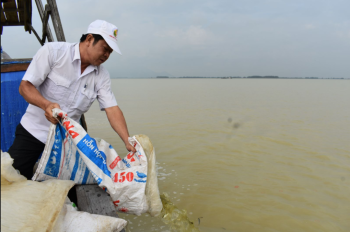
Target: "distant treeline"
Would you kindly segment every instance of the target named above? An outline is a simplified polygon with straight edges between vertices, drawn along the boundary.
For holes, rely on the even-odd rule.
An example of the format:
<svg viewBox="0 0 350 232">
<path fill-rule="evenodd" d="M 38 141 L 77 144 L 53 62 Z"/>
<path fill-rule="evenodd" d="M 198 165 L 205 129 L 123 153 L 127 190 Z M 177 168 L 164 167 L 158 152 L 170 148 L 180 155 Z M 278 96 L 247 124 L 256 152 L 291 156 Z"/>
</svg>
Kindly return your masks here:
<svg viewBox="0 0 350 232">
<path fill-rule="evenodd" d="M 195 76 L 191 76 L 177 77 L 180 78 L 216 78 L 223 79 L 240 78 L 279 78 L 279 76 L 261 76 L 255 75 L 253 76 L 242 76 L 244 77 L 238 76 L 234 76 L 218 77 L 205 77 Z M 156 77 L 159 78 L 161 77 Z"/>
<path fill-rule="evenodd" d="M 171 78 L 208 78 L 225 79 L 242 78 L 272 78 L 277 79 L 275 78 L 286 79 L 345 79 L 347 78 L 338 77 L 340 78 L 332 77 L 327 78 L 311 77 L 282 77 L 269 75 L 267 76 L 262 76 L 255 75 L 251 76 L 234 76 L 216 77 L 210 77 L 192 76 L 174 77 L 170 77 Z M 156 77 L 159 78 L 165 78 L 163 77 Z M 166 78 L 170 78 L 168 77 L 166 77 Z"/>
<path fill-rule="evenodd" d="M 146 77 L 116 77 L 111 79 L 121 79 L 119 78 L 125 79 L 123 78 L 130 79 L 137 79 L 142 78 L 140 79 L 157 78 L 165 78 L 169 79 L 178 78 L 197 78 L 216 79 L 224 79 L 243 78 L 254 78 L 259 79 L 257 78 L 266 79 L 272 79 L 270 78 L 277 79 L 321 79 L 350 79 L 350 78 L 336 77 L 282 77 L 270 75 L 264 76 L 255 75 L 251 76 L 230 76 L 208 77 L 196 76 L 192 76 L 172 77 L 166 76 Z"/>
<path fill-rule="evenodd" d="M 279 76 L 261 76 L 255 75 L 253 76 L 242 76 L 244 77 L 238 76 L 233 76 L 217 77 L 205 77 L 195 76 L 191 76 L 177 77 L 180 78 L 216 78 L 223 79 L 240 78 L 279 78 Z M 156 77 L 159 78 L 161 77 Z"/>
</svg>

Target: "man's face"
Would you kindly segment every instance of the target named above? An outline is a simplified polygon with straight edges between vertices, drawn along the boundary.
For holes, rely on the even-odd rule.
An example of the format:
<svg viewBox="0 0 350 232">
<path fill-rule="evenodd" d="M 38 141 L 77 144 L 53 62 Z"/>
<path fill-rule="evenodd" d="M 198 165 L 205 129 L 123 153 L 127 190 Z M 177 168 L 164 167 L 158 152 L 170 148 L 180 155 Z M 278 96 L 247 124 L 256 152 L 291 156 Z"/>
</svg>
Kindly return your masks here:
<svg viewBox="0 0 350 232">
<path fill-rule="evenodd" d="M 93 65 L 98 66 L 106 61 L 109 57 L 113 50 L 103 39 L 99 40 L 96 44 L 93 44 L 94 40 L 93 37 L 92 39 L 88 41 L 89 45 L 87 50 L 88 56 L 89 61 L 91 65 Z"/>
</svg>

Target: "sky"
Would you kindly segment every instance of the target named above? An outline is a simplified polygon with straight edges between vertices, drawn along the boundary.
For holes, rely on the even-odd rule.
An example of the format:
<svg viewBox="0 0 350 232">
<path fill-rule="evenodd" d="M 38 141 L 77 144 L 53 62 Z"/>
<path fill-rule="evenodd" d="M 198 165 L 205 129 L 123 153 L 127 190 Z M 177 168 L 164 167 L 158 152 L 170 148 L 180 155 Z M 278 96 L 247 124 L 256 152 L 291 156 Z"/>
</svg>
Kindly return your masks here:
<svg viewBox="0 0 350 232">
<path fill-rule="evenodd" d="M 88 25 L 96 19 L 105 20 L 118 26 L 118 44 L 123 56 L 113 52 L 104 65 L 110 73 L 112 78 L 143 78 L 164 75 L 172 77 L 191 76 L 216 77 L 229 76 L 273 75 L 283 77 L 337 77 L 350 78 L 350 0 L 178 0 L 150 0 L 146 1 L 138 0 L 56 0 L 67 42 L 78 42 L 82 34 L 86 33 Z M 24 31 L 24 27 L 4 27 L 1 43 L 4 50 L 13 58 L 31 58 L 41 46 L 34 35 Z M 36 6 L 33 3 L 33 26 L 41 36 L 42 27 Z"/>
</svg>

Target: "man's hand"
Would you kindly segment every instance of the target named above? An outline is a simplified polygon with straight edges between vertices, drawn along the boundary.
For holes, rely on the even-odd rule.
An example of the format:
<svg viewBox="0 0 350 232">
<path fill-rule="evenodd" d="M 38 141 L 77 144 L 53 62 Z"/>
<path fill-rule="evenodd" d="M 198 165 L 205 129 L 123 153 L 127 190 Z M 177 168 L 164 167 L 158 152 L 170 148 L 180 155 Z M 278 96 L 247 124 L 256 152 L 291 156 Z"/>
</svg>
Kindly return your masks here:
<svg viewBox="0 0 350 232">
<path fill-rule="evenodd" d="M 126 149 L 130 152 L 131 152 L 135 153 L 136 151 L 136 149 L 129 143 L 126 144 Z"/>
<path fill-rule="evenodd" d="M 131 152 L 136 152 L 136 150 L 128 141 L 129 134 L 124 116 L 122 112 L 118 106 L 112 106 L 114 107 L 105 108 L 105 111 L 107 115 L 109 121 L 112 127 L 118 134 L 125 144 L 126 149 Z"/>
<path fill-rule="evenodd" d="M 53 114 L 52 109 L 57 108 L 61 109 L 59 105 L 60 104 L 49 102 L 51 103 L 48 103 L 45 107 L 45 116 L 47 120 L 54 124 L 57 124 L 58 123 L 57 119 L 53 117 Z"/>
<path fill-rule="evenodd" d="M 44 110 L 45 112 L 45 116 L 47 120 L 54 124 L 56 124 L 59 122 L 52 116 L 53 114 L 52 109 L 55 108 L 60 108 L 59 104 L 50 102 L 49 100 L 45 99 L 32 83 L 28 81 L 24 80 L 25 81 L 22 80 L 20 85 L 19 88 L 19 92 L 27 102 L 40 108 Z"/>
</svg>

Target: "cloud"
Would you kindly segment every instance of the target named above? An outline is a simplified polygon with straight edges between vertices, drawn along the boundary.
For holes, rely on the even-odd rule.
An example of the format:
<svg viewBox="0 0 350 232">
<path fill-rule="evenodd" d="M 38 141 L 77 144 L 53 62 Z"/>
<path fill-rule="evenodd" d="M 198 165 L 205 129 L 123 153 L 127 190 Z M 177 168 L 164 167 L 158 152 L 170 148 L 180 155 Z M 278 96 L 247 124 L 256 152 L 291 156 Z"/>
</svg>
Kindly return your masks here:
<svg viewBox="0 0 350 232">
<path fill-rule="evenodd" d="M 315 28 L 314 24 L 310 23 L 309 24 L 305 24 L 304 27 L 305 29 L 310 30 L 314 29 Z"/>
<path fill-rule="evenodd" d="M 202 28 L 201 26 L 196 26 L 192 25 L 186 28 L 176 28 L 163 31 L 160 31 L 155 34 L 158 37 L 168 40 L 172 43 L 174 42 L 182 45 L 182 46 L 186 45 L 193 46 L 199 46 L 207 44 L 212 42 L 216 39 L 212 32 L 211 32 L 207 29 Z"/>
<path fill-rule="evenodd" d="M 167 1 L 155 0 L 144 1 L 138 0 L 121 1 L 103 0 L 99 1 L 85 0 L 61 0 L 57 2 L 67 42 L 78 42 L 81 34 L 85 33 L 89 24 L 96 19 L 102 19 L 112 22 L 119 27 L 118 43 L 123 55 L 112 54 L 105 65 L 113 77 L 151 76 L 160 73 L 168 73 L 174 76 L 197 76 L 260 75 L 299 76 L 303 75 L 324 77 L 331 76 L 349 76 L 348 57 L 350 46 L 350 21 L 348 15 L 350 1 L 340 0 L 312 0 L 308 1 L 300 0 L 291 1 L 273 0 L 220 1 L 204 0 L 171 0 Z M 40 46 L 34 35 L 24 32 L 23 27 L 5 27 L 2 42 L 3 49 L 14 57 L 32 57 Z M 36 31 L 41 32 L 41 24 L 35 7 L 33 7 L 33 24 Z"/>
</svg>

